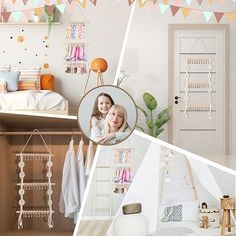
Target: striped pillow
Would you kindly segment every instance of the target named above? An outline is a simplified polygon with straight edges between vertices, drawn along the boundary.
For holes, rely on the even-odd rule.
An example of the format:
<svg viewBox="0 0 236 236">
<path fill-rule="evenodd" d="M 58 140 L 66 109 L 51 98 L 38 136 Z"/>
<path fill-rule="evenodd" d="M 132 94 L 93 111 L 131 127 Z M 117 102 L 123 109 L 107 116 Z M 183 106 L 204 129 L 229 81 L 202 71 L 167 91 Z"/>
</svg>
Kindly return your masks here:
<svg viewBox="0 0 236 236">
<path fill-rule="evenodd" d="M 10 72 L 11 70 L 11 65 L 0 65 L 0 72 Z"/>
<path fill-rule="evenodd" d="M 27 87 L 34 87 L 36 86 L 37 89 L 40 89 L 40 80 L 41 66 L 29 67 L 21 67 L 13 66 L 12 70 L 15 71 L 20 71 L 21 73 L 20 75 L 19 82 L 21 82 L 20 87 L 22 84 L 21 80 L 22 82 L 23 80 L 23 87 L 25 91 Z M 32 85 L 33 83 L 31 82 L 36 82 L 35 85 Z M 19 90 L 23 90 L 21 89 L 19 88 Z M 29 85 L 30 83 L 30 86 Z"/>
<path fill-rule="evenodd" d="M 4 81 L 0 80 L 0 93 L 4 93 L 7 92 L 7 85 L 6 81 Z"/>
<path fill-rule="evenodd" d="M 18 82 L 18 90 L 40 90 L 40 83 L 38 81 L 30 80 L 22 80 Z"/>
</svg>

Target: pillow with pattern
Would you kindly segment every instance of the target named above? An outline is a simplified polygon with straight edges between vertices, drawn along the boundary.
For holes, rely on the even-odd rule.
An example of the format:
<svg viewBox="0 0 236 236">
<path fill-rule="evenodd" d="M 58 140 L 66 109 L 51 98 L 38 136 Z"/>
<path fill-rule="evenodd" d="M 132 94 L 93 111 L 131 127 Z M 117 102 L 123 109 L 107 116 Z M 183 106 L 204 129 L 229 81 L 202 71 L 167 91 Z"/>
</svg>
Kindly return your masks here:
<svg viewBox="0 0 236 236">
<path fill-rule="evenodd" d="M 172 206 L 169 206 L 165 208 L 164 213 L 164 217 L 160 220 L 163 222 L 177 222 L 182 221 L 182 210 L 183 206 L 181 205 L 176 205 Z"/>
</svg>

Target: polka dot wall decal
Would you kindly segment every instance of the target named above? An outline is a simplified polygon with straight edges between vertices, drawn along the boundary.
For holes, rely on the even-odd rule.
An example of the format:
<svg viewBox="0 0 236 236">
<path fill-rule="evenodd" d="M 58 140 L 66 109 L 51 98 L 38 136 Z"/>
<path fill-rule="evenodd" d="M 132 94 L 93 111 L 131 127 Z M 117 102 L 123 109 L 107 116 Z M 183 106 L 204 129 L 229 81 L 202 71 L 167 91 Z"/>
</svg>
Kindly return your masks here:
<svg viewBox="0 0 236 236">
<path fill-rule="evenodd" d="M 18 63 L 21 64 L 21 62 Z"/>
<path fill-rule="evenodd" d="M 48 63 L 44 63 L 43 67 L 45 68 L 43 69 L 48 69 L 49 68 L 49 64 Z"/>
<path fill-rule="evenodd" d="M 48 38 L 48 36 L 45 36 L 44 39 L 47 40 Z"/>
<path fill-rule="evenodd" d="M 13 39 L 12 35 L 10 38 L 11 39 Z"/>
<path fill-rule="evenodd" d="M 46 45 L 46 48 L 49 48 L 49 45 Z"/>
<path fill-rule="evenodd" d="M 23 32 L 24 32 L 24 29 L 20 30 Z"/>
<path fill-rule="evenodd" d="M 18 36 L 17 40 L 18 40 L 19 43 L 22 43 L 24 41 L 24 37 L 22 36 Z"/>
</svg>

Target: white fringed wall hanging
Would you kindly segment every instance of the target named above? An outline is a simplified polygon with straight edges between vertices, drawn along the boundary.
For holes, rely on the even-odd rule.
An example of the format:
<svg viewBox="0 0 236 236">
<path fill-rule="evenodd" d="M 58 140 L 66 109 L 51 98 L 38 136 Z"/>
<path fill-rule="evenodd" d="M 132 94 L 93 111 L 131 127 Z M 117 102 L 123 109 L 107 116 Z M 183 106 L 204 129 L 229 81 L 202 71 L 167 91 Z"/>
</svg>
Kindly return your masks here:
<svg viewBox="0 0 236 236">
<path fill-rule="evenodd" d="M 15 155 L 20 158 L 18 165 L 20 169 L 19 175 L 20 183 L 16 183 L 20 188 L 18 192 L 20 197 L 19 204 L 19 210 L 16 211 L 17 214 L 19 214 L 18 219 L 18 229 L 23 228 L 23 222 L 22 217 L 33 218 L 33 217 L 40 218 L 47 218 L 49 228 L 53 228 L 53 224 L 52 215 L 54 212 L 52 208 L 52 196 L 53 192 L 52 187 L 56 183 L 52 183 L 52 165 L 53 167 L 52 157 L 54 156 L 50 151 L 45 141 L 41 135 L 40 135 L 43 145 L 46 149 L 46 152 L 40 153 L 31 153 L 23 152 L 34 134 L 31 134 L 20 153 Z M 24 182 L 25 174 L 24 169 L 25 165 L 25 161 L 47 161 L 46 166 L 47 164 L 47 181 L 43 182 Z M 24 209 L 25 202 L 24 197 L 25 192 L 30 190 L 47 190 L 48 199 L 47 203 L 47 207 L 43 209 L 38 209 L 38 207 L 34 209 L 30 210 Z M 32 132 L 39 132 L 37 129 Z"/>
<path fill-rule="evenodd" d="M 212 85 L 212 75 L 213 63 L 208 50 L 206 46 L 201 38 L 197 38 L 193 46 L 189 52 L 186 60 L 186 64 L 185 69 L 186 69 L 185 74 L 185 86 L 184 93 L 185 91 L 184 102 L 184 119 L 187 120 L 188 118 L 188 112 L 197 111 L 208 111 L 208 119 L 212 119 L 212 114 L 213 104 L 212 94 L 213 90 Z M 203 64 L 207 65 L 208 73 L 207 72 L 208 83 L 190 82 L 190 69 L 192 64 Z M 189 106 L 190 96 L 189 98 L 189 93 L 191 88 L 199 89 L 200 88 L 207 88 L 208 94 L 208 104 L 210 105 L 201 105 Z M 191 55 L 191 53 L 199 41 L 201 42 L 205 49 L 208 55 L 203 57 L 196 56 Z"/>
</svg>

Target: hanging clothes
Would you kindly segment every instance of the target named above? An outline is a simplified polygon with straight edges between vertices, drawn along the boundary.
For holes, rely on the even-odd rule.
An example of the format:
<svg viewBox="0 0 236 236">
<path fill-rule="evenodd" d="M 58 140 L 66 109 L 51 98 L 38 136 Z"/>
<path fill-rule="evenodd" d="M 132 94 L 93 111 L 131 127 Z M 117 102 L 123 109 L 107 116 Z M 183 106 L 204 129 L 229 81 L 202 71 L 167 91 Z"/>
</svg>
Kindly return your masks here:
<svg viewBox="0 0 236 236">
<path fill-rule="evenodd" d="M 69 147 L 67 151 L 64 163 L 63 169 L 62 184 L 60 200 L 59 205 L 60 212 L 64 213 L 66 218 L 67 217 L 74 218 L 74 222 L 77 218 L 77 213 L 79 212 L 80 208 L 80 203 L 79 188 L 77 176 L 77 172 L 75 155 L 74 146 L 74 142 L 73 138 L 70 142 Z"/>
<path fill-rule="evenodd" d="M 77 176 L 79 187 L 80 204 L 82 201 L 84 194 L 86 186 L 85 170 L 84 161 L 84 153 L 83 151 L 84 141 L 81 139 L 78 147 L 76 157 L 77 155 Z"/>
<path fill-rule="evenodd" d="M 85 175 L 87 175 L 87 177 L 90 173 L 93 161 L 94 156 L 93 147 L 93 142 L 91 141 L 90 140 L 89 144 L 86 157 L 85 168 Z"/>
</svg>

